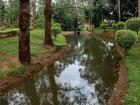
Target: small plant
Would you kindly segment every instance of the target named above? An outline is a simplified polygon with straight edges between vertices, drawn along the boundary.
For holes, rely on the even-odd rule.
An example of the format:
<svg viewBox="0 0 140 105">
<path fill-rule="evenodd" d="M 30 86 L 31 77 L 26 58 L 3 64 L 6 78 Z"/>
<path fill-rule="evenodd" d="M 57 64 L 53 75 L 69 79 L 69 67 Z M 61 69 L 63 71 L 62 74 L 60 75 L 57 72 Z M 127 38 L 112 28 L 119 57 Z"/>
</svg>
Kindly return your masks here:
<svg viewBox="0 0 140 105">
<path fill-rule="evenodd" d="M 61 24 L 59 23 L 53 22 L 52 25 L 52 27 L 60 27 L 61 29 Z"/>
<path fill-rule="evenodd" d="M 100 26 L 105 32 L 106 30 L 106 29 L 108 26 L 108 24 L 104 23 L 103 22 Z"/>
<path fill-rule="evenodd" d="M 140 41 L 140 30 L 138 33 L 138 41 Z"/>
<path fill-rule="evenodd" d="M 118 24 L 114 23 L 113 22 L 112 27 L 114 30 L 117 30 L 117 25 Z"/>
<path fill-rule="evenodd" d="M 52 27 L 51 30 L 55 39 L 56 39 L 57 35 L 61 33 L 62 29 L 61 31 L 61 27 L 55 26 L 56 27 Z"/>
<path fill-rule="evenodd" d="M 140 28 L 140 18 L 136 17 L 137 18 L 132 18 L 128 20 L 127 20 L 126 24 L 126 28 L 130 30 L 134 31 L 138 33 L 138 32 Z"/>
<path fill-rule="evenodd" d="M 116 32 L 116 39 L 115 37 L 117 44 L 121 47 L 125 49 L 125 51 L 126 51 L 132 47 L 135 43 L 137 39 L 137 34 L 135 32 L 128 30 L 120 30 Z"/>
<path fill-rule="evenodd" d="M 118 22 L 117 24 L 117 28 L 118 30 L 123 29 L 125 29 L 125 22 Z"/>
</svg>

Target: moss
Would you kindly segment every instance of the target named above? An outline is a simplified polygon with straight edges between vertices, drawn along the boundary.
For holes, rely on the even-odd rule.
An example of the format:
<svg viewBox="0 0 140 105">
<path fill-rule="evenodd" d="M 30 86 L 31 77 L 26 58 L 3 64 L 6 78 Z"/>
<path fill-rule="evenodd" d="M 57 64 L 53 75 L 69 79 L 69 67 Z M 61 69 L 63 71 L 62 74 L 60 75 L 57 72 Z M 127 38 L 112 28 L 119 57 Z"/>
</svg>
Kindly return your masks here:
<svg viewBox="0 0 140 105">
<path fill-rule="evenodd" d="M 128 51 L 125 57 L 125 63 L 128 70 L 128 74 L 129 86 L 128 93 L 125 97 L 124 101 L 124 105 L 139 105 L 140 103 L 140 65 L 139 67 L 140 63 L 140 43 L 137 43 L 132 49 Z"/>
</svg>

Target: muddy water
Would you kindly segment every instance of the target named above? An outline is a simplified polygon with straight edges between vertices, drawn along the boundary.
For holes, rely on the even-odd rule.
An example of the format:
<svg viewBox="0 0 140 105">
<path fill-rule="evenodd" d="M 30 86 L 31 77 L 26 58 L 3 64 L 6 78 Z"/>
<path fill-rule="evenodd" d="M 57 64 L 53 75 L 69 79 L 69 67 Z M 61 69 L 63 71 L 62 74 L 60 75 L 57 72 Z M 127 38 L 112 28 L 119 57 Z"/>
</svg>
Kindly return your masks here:
<svg viewBox="0 0 140 105">
<path fill-rule="evenodd" d="M 23 85 L 18 87 L 13 90 L 10 90 L 9 92 L 2 96 L 0 96 L 0 105 L 105 105 L 106 101 L 107 100 L 112 88 L 118 77 L 118 55 L 115 46 L 111 40 L 92 37 L 87 39 L 86 40 L 84 36 L 75 37 L 77 36 L 68 36 L 67 40 L 68 42 L 72 47 L 72 51 L 65 57 L 54 63 L 54 64 L 44 68 L 46 70 L 44 70 L 31 78 L 28 79 Z"/>
</svg>

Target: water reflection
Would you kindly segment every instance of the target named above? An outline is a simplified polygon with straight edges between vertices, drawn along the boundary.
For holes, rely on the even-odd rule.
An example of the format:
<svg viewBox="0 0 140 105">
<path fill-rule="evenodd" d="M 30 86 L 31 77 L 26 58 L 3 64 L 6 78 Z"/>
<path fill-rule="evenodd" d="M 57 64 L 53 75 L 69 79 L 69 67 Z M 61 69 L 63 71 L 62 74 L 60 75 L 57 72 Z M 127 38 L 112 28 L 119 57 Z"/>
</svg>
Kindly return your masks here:
<svg viewBox="0 0 140 105">
<path fill-rule="evenodd" d="M 65 57 L 51 65 L 43 68 L 47 70 L 45 70 L 41 72 L 35 76 L 29 79 L 21 86 L 15 89 L 10 91 L 4 95 L 0 97 L 0 105 L 104 105 L 113 85 L 117 79 L 118 63 L 118 57 L 115 46 L 114 45 L 111 41 L 93 37 L 85 40 L 84 36 L 79 37 L 73 36 L 69 36 L 67 41 L 72 45 L 72 51 Z"/>
</svg>

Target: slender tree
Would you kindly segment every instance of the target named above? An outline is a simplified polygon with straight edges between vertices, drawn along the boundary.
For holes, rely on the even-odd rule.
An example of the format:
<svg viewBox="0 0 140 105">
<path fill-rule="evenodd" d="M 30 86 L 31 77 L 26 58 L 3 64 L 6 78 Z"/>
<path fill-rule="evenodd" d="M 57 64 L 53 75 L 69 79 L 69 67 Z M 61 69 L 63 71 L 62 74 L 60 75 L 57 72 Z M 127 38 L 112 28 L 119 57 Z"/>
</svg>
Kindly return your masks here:
<svg viewBox="0 0 140 105">
<path fill-rule="evenodd" d="M 20 8 L 19 23 L 19 61 L 23 64 L 29 64 L 31 59 L 30 52 L 30 35 L 29 31 L 30 17 L 30 0 L 20 0 Z"/>
<path fill-rule="evenodd" d="M 121 12 L 120 8 L 121 8 L 120 4 L 120 0 L 118 0 L 118 13 L 119 21 L 121 21 Z"/>
<path fill-rule="evenodd" d="M 38 16 L 37 13 L 37 4 L 36 6 L 37 0 L 31 0 L 31 4 L 32 16 L 32 24 L 35 29 L 36 27 L 36 21 Z"/>
<path fill-rule="evenodd" d="M 53 41 L 51 35 L 51 0 L 45 0 L 45 8 L 44 12 L 45 18 L 45 34 L 44 43 L 45 47 L 48 47 L 53 46 Z"/>
<path fill-rule="evenodd" d="M 138 0 L 138 17 L 140 17 L 140 0 Z"/>
</svg>

